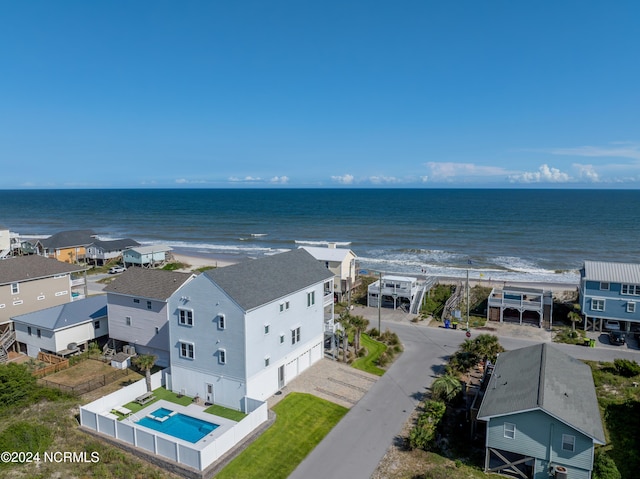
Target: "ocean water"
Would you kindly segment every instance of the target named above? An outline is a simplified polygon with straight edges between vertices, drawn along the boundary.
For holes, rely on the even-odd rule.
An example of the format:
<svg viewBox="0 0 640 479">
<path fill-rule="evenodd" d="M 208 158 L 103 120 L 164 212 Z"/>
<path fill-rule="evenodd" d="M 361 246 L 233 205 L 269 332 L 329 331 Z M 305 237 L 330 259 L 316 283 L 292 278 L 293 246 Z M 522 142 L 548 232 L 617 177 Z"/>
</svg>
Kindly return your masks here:
<svg viewBox="0 0 640 479">
<path fill-rule="evenodd" d="M 103 239 L 130 237 L 144 244 L 168 244 L 178 252 L 203 256 L 211 255 L 241 259 L 276 253 L 304 245 L 323 246 L 331 242 L 354 251 L 359 258 L 360 269 L 402 274 L 423 274 L 460 277 L 480 278 L 510 281 L 578 282 L 578 270 L 585 259 L 630 262 L 640 262 L 640 250 L 637 245 L 640 231 L 640 192 L 634 190 L 446 189 L 133 189 L 125 190 L 0 190 L 0 224 L 23 236 L 41 237 L 69 229 L 91 229 Z"/>
</svg>

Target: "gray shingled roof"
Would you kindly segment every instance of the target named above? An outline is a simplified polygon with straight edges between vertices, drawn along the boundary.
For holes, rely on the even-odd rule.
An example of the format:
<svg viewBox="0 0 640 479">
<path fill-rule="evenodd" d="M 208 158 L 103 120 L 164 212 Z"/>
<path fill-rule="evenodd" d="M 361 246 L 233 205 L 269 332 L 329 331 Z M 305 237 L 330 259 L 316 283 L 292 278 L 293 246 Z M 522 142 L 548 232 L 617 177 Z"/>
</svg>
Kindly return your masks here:
<svg viewBox="0 0 640 479">
<path fill-rule="evenodd" d="M 94 245 L 101 248 L 106 251 L 120 251 L 131 247 L 140 246 L 140 243 L 134 240 L 129 238 L 124 239 L 110 240 L 93 240 L 92 243 Z"/>
<path fill-rule="evenodd" d="M 640 284 L 640 264 L 594 261 L 585 261 L 582 273 L 584 279 L 592 281 L 632 284 Z"/>
<path fill-rule="evenodd" d="M 78 246 L 86 246 L 94 242 L 95 233 L 90 230 L 72 230 L 70 231 L 63 231 L 55 234 L 47 238 L 40 240 L 40 242 L 46 249 L 57 249 Z"/>
<path fill-rule="evenodd" d="M 39 328 L 51 330 L 56 330 L 99 319 L 107 316 L 107 299 L 106 295 L 97 295 L 80 300 L 26 314 L 16 316 L 12 318 L 15 321 Z"/>
<path fill-rule="evenodd" d="M 500 354 L 486 389 L 477 418 L 485 420 L 494 417 L 537 409 L 542 410 L 603 444 L 605 439 L 591 371 L 589 366 L 549 345 L 544 343 Z"/>
<path fill-rule="evenodd" d="M 0 284 L 6 284 L 10 283 L 49 277 L 61 274 L 67 274 L 84 271 L 87 267 L 61 262 L 57 260 L 37 255 L 28 255 L 30 256 L 11 257 L 6 259 L 0 260 Z"/>
<path fill-rule="evenodd" d="M 242 308 L 247 311 L 294 293 L 312 285 L 331 279 L 334 275 L 314 258 L 310 253 L 303 249 L 297 249 L 291 251 L 244 262 L 208 271 L 204 273 L 223 290 Z"/>
<path fill-rule="evenodd" d="M 137 267 L 131 267 L 116 278 L 108 285 L 104 289 L 105 292 L 113 293 L 159 300 L 165 301 L 194 275 L 190 273 L 185 273 Z"/>
</svg>

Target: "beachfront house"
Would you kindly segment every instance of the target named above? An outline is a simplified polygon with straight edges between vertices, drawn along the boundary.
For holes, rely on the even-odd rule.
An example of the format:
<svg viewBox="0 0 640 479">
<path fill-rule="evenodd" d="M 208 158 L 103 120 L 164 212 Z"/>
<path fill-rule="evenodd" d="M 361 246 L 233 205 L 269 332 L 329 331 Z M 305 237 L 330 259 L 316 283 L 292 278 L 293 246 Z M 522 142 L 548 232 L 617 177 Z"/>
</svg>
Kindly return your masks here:
<svg viewBox="0 0 640 479">
<path fill-rule="evenodd" d="M 0 328 L 9 323 L 11 317 L 66 303 L 84 298 L 87 294 L 86 287 L 86 270 L 82 266 L 66 264 L 55 260 L 36 255 L 12 257 L 0 261 Z"/>
<path fill-rule="evenodd" d="M 18 351 L 34 358 L 38 357 L 39 352 L 51 353 L 63 356 L 68 356 L 86 350 L 89 342 L 93 341 L 104 342 L 108 333 L 107 308 L 107 297 L 103 295 L 96 295 L 84 299 L 21 315 L 12 317 L 16 338 L 16 342 Z"/>
<path fill-rule="evenodd" d="M 550 329 L 552 324 L 553 299 L 552 291 L 540 289 L 505 286 L 502 288 L 493 288 L 488 298 L 487 311 L 487 319 L 491 321 L 516 323 L 521 324 L 532 324 L 545 329 Z"/>
<path fill-rule="evenodd" d="M 6 227 L 0 224 L 0 259 L 7 257 L 11 252 L 11 243 L 10 230 Z"/>
<path fill-rule="evenodd" d="M 49 258 L 53 258 L 59 261 L 69 263 L 76 263 L 84 260 L 86 255 L 86 248 L 95 241 L 95 233 L 89 230 L 73 230 L 69 231 L 63 231 L 37 241 L 36 246 L 40 254 Z"/>
<path fill-rule="evenodd" d="M 169 327 L 168 322 L 171 315 L 168 303 L 170 297 L 195 278 L 194 274 L 142 268 L 130 268 L 112 281 L 104 290 L 107 294 L 109 341 L 109 348 L 118 352 L 124 349 L 131 354 L 152 354 L 157 356 L 156 364 L 163 367 L 169 366 Z"/>
<path fill-rule="evenodd" d="M 139 246 L 130 248 L 123 251 L 123 263 L 126 267 L 137 266 L 151 268 L 165 264 L 169 259 L 172 248 L 165 245 L 154 245 L 150 246 Z"/>
<path fill-rule="evenodd" d="M 640 327 L 640 264 L 596 261 L 585 261 L 580 273 L 580 283 L 579 290 L 581 311 L 584 317 L 583 326 L 585 330 L 602 331 L 606 325 L 606 321 L 618 321 L 622 330 L 629 331 Z"/>
<path fill-rule="evenodd" d="M 322 358 L 324 350 L 324 304 L 333 302 L 333 273 L 329 271 L 304 249 L 295 250 L 206 271 L 182 287 L 169 300 L 170 319 L 171 369 L 167 381 L 173 391 L 238 410 L 246 411 L 251 400 L 264 401 L 310 366 Z"/>
<path fill-rule="evenodd" d="M 314 247 L 306 246 L 300 247 L 307 251 L 317 260 L 334 274 L 334 294 L 336 301 L 346 301 L 357 285 L 357 278 L 356 273 L 357 269 L 355 253 L 349 249 L 341 248 L 337 248 L 335 243 L 329 243 L 328 247 Z"/>
<path fill-rule="evenodd" d="M 385 275 L 368 286 L 367 303 L 369 307 L 378 307 L 378 301 L 381 296 L 382 299 L 381 306 L 396 309 L 401 307 L 409 310 L 416 302 L 420 304 L 422 288 L 417 279 L 418 278 L 391 275 Z"/>
<path fill-rule="evenodd" d="M 124 251 L 130 248 L 141 246 L 138 242 L 129 238 L 124 239 L 110 240 L 105 240 L 105 241 L 96 239 L 87 247 L 86 254 L 86 262 L 99 266 L 122 257 Z"/>
<path fill-rule="evenodd" d="M 485 471 L 517 477 L 535 479 L 561 478 L 590 479 L 593 466 L 594 446 L 606 443 L 590 367 L 546 343 L 500 353 L 490 376 L 485 378 L 484 395 L 476 418 L 486 424 L 485 457 Z"/>
</svg>

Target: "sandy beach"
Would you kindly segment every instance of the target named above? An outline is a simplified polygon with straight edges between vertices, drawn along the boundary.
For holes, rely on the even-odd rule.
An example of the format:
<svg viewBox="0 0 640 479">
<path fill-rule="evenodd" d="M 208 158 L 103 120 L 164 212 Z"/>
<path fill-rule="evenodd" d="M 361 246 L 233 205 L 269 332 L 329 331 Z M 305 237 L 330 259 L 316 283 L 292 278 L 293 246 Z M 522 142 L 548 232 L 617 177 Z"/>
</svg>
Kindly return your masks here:
<svg viewBox="0 0 640 479">
<path fill-rule="evenodd" d="M 579 284 L 563 283 L 537 282 L 529 282 L 501 281 L 489 279 L 470 279 L 469 283 L 471 287 L 478 285 L 488 287 L 500 289 L 507 287 L 527 288 L 536 289 L 551 290 L 556 295 L 561 295 L 576 292 Z M 226 257 L 214 256 L 208 257 L 189 255 L 181 253 L 173 253 L 174 260 L 189 266 L 180 270 L 184 272 L 191 272 L 197 269 L 205 267 L 223 267 L 238 263 L 241 260 L 236 260 Z M 453 284 L 466 282 L 466 278 L 452 277 L 440 277 L 439 282 L 445 284 Z"/>
<path fill-rule="evenodd" d="M 217 257 L 205 257 L 173 253 L 174 261 L 182 263 L 189 266 L 178 271 L 190 272 L 197 269 L 205 267 L 225 267 L 237 263 L 237 261 L 233 261 L 227 258 Z"/>
</svg>

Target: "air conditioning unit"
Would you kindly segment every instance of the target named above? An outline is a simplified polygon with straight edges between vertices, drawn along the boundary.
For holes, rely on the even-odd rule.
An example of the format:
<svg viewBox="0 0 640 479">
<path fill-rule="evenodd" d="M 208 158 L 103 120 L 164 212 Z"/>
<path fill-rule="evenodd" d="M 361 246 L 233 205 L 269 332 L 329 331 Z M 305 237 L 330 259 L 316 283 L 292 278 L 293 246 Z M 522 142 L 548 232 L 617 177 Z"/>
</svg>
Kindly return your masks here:
<svg viewBox="0 0 640 479">
<path fill-rule="evenodd" d="M 558 479 L 568 479 L 568 471 L 566 467 L 559 465 L 554 465 L 553 468 L 553 473 L 555 478 Z"/>
</svg>

